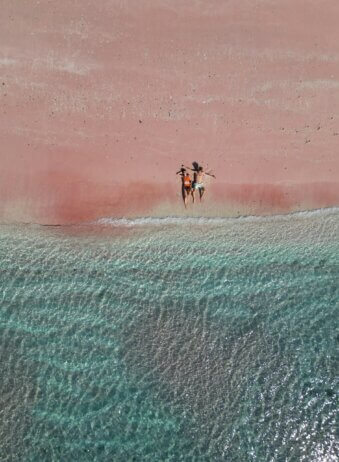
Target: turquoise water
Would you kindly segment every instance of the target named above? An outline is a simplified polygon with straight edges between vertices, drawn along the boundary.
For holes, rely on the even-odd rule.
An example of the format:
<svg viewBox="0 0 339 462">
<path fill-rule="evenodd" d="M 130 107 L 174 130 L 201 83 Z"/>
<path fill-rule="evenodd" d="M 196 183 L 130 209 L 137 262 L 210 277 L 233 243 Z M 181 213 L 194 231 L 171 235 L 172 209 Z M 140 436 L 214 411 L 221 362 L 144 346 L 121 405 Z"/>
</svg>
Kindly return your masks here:
<svg viewBox="0 0 339 462">
<path fill-rule="evenodd" d="M 337 403 L 336 353 L 339 337 L 337 328 L 338 302 L 339 210 L 330 210 L 277 218 L 196 220 L 184 219 L 120 221 L 102 220 L 105 226 L 57 228 L 0 226 L 0 461 L 337 461 L 336 407 Z"/>
</svg>

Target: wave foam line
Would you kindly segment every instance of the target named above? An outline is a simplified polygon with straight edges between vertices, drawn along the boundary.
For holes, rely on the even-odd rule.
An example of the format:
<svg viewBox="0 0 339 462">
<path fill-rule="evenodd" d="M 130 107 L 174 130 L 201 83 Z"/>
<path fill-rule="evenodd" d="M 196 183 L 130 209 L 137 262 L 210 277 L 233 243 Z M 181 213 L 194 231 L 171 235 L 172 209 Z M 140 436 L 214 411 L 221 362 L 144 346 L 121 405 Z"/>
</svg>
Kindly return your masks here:
<svg viewBox="0 0 339 462">
<path fill-rule="evenodd" d="M 333 207 L 331 208 L 326 208 L 309 211 L 300 211 L 287 214 L 260 216 L 251 215 L 247 216 L 231 217 L 180 217 L 176 216 L 160 217 L 117 218 L 111 217 L 103 217 L 89 224 L 94 225 L 113 226 L 118 227 L 152 226 L 175 225 L 186 225 L 190 224 L 195 225 L 219 225 L 243 222 L 261 222 L 282 221 L 286 221 L 297 218 L 306 218 L 327 217 L 327 216 L 339 214 L 339 207 Z"/>
</svg>

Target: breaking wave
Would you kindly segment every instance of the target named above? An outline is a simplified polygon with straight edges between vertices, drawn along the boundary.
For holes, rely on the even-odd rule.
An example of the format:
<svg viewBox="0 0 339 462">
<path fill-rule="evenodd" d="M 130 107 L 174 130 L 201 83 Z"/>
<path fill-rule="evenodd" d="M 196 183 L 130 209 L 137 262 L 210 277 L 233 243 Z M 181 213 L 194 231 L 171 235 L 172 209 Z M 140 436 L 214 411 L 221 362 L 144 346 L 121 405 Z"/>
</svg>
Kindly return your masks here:
<svg viewBox="0 0 339 462">
<path fill-rule="evenodd" d="M 156 217 L 144 217 L 128 218 L 122 217 L 118 218 L 112 217 L 104 217 L 90 223 L 91 224 L 117 227 L 121 226 L 125 227 L 144 226 L 180 225 L 186 225 L 190 224 L 195 225 L 220 225 L 243 222 L 261 222 L 284 221 L 290 220 L 292 218 L 311 218 L 326 217 L 338 214 L 339 212 L 339 207 L 334 207 L 328 208 L 293 212 L 294 213 L 285 214 L 261 216 L 252 215 L 235 217 L 187 217 L 178 216 Z"/>
</svg>

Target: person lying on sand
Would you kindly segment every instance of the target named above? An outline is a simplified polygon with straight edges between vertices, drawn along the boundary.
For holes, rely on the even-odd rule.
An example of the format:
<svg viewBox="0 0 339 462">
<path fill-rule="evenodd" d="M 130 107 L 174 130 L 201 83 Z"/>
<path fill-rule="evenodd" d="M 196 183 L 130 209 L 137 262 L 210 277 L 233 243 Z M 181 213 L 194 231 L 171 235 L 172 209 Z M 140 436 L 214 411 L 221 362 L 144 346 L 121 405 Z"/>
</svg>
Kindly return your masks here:
<svg viewBox="0 0 339 462">
<path fill-rule="evenodd" d="M 187 206 L 187 201 L 188 197 L 191 193 L 192 189 L 192 183 L 190 175 L 182 165 L 181 169 L 175 174 L 180 174 L 182 181 L 182 196 L 184 203 L 186 209 Z"/>
<path fill-rule="evenodd" d="M 192 193 L 193 204 L 195 199 L 194 195 L 197 190 L 199 191 L 200 202 L 205 191 L 204 180 L 204 176 L 207 175 L 216 178 L 215 175 L 204 171 L 202 166 L 198 166 L 200 165 L 196 162 L 193 162 L 192 164 L 194 168 L 192 169 L 189 167 L 184 167 L 189 169 L 194 172 L 192 173 L 194 174 L 192 188 L 191 195 Z"/>
</svg>

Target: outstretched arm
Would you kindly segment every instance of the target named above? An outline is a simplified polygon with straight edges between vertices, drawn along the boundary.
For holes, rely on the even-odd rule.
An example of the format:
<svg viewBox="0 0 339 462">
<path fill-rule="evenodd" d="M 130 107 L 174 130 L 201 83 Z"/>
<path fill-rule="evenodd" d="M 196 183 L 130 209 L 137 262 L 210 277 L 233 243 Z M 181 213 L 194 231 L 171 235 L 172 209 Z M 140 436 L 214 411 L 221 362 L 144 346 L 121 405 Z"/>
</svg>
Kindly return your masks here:
<svg viewBox="0 0 339 462">
<path fill-rule="evenodd" d="M 216 178 L 217 177 L 213 174 L 205 172 L 205 174 L 214 178 L 215 180 Z"/>
<path fill-rule="evenodd" d="M 183 165 L 183 167 L 185 167 L 187 169 L 191 170 L 193 172 L 197 172 L 197 169 L 193 169 L 189 167 Z M 216 176 L 213 174 L 207 172 L 203 172 L 206 174 L 216 179 Z"/>
</svg>

